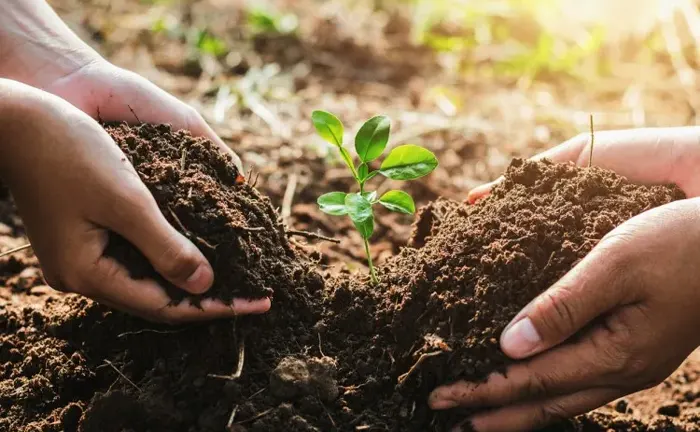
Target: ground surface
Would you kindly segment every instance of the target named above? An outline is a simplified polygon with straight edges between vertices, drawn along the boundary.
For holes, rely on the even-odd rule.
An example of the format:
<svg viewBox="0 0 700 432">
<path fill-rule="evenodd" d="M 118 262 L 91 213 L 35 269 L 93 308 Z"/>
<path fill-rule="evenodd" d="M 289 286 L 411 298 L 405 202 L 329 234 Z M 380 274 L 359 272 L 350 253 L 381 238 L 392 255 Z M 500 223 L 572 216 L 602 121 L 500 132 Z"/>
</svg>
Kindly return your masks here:
<svg viewBox="0 0 700 432">
<path fill-rule="evenodd" d="M 445 431 L 469 414 L 458 410 L 434 413 L 425 405 L 427 394 L 437 384 L 461 378 L 478 381 L 508 364 L 495 341 L 505 325 L 522 306 L 557 279 L 613 227 L 637 213 L 684 196 L 676 187 L 636 187 L 608 171 L 514 160 L 504 181 L 489 198 L 474 206 L 441 198 L 420 212 L 409 246 L 378 269 L 382 284 L 370 287 L 365 273 L 317 272 L 311 259 L 301 250 L 288 256 L 294 278 L 275 280 L 273 309 L 267 315 L 179 328 L 159 327 L 111 310 L 80 297 L 53 293 L 43 285 L 34 258 L 24 253 L 3 259 L 2 271 L 6 278 L 0 302 L 0 430 L 25 431 L 265 431 Z M 700 396 L 697 379 L 700 363 L 692 359 L 659 388 L 558 426 L 551 430 L 697 431 Z M 194 143 L 199 152 L 190 162 L 204 164 L 195 183 L 187 176 L 165 178 L 160 191 L 176 184 L 192 198 L 207 190 L 211 196 L 227 196 L 226 209 L 248 204 L 253 215 L 270 206 L 245 184 L 237 184 L 229 169 L 215 170 L 218 159 L 211 156 L 209 143 Z M 150 137 L 158 155 L 156 168 L 181 163 L 180 145 L 193 138 L 162 128 L 121 126 L 110 131 L 114 136 Z M 229 212 L 199 228 L 179 226 L 180 231 L 200 237 L 238 221 L 236 212 Z M 11 205 L 5 205 L 4 230 L 12 240 L 22 232 Z M 248 280 L 267 264 L 258 262 L 238 268 L 241 280 Z M 285 237 L 275 230 L 258 231 L 258 244 Z M 179 217 L 188 222 L 201 212 L 183 205 Z M 146 183 L 154 187 L 148 166 L 136 162 Z M 173 194 L 155 194 L 161 208 L 171 203 Z M 245 243 L 251 232 L 228 233 L 229 237 Z M 225 248 L 221 254 L 234 262 L 240 258 Z M 131 255 L 121 255 L 127 264 L 139 262 Z M 127 151 L 137 139 L 122 142 Z M 265 226 L 264 218 L 249 227 Z M 212 179 L 233 179 L 212 184 Z"/>
<path fill-rule="evenodd" d="M 251 32 L 241 2 L 212 0 L 174 2 L 53 0 L 52 4 L 80 35 L 116 64 L 133 69 L 197 107 L 258 177 L 257 188 L 281 214 L 281 223 L 292 228 L 319 232 L 339 238 L 341 244 L 292 240 L 293 248 L 301 248 L 333 276 L 364 267 L 361 240 L 349 221 L 320 214 L 313 203 L 318 195 L 352 185 L 334 152 L 314 137 L 308 115 L 317 107 L 335 112 L 350 126 L 380 112 L 394 118 L 394 145 L 415 141 L 437 152 L 441 167 L 426 180 L 406 185 L 421 206 L 442 196 L 459 202 L 469 188 L 499 175 L 514 156 L 529 156 L 586 129 L 588 112 L 595 112 L 597 128 L 690 124 L 696 114 L 691 94 L 680 85 L 667 54 L 653 54 L 648 61 L 623 56 L 611 76 L 601 82 L 567 80 L 557 76 L 526 82 L 489 75 L 455 75 L 447 70 L 453 59 L 411 44 L 409 17 L 399 9 L 375 12 L 366 2 L 344 2 L 276 1 L 272 4 L 295 13 L 300 20 L 297 36 Z M 373 332 L 366 313 L 376 304 L 373 295 L 349 296 L 362 280 L 336 279 L 331 293 L 313 273 L 297 273 L 307 290 L 277 292 L 274 312 L 251 325 L 250 320 L 175 329 L 151 325 L 107 310 L 76 296 L 58 294 L 43 286 L 36 259 L 28 251 L 0 259 L 0 431 L 72 431 L 80 424 L 85 431 L 220 431 L 233 415 L 231 431 L 388 430 L 402 422 L 427 430 L 437 430 L 458 416 L 433 417 L 422 404 L 412 405 L 411 391 L 421 395 L 437 376 L 429 371 L 407 377 L 405 389 L 392 397 L 397 379 L 414 360 L 415 349 L 408 349 L 399 367 L 383 349 L 355 352 Z M 638 431 L 697 430 L 700 423 L 700 355 L 696 355 L 665 384 L 568 424 L 565 430 Z M 379 212 L 373 252 L 382 265 L 411 239 L 411 218 Z M 21 222 L 4 195 L 0 207 L 0 251 L 25 243 Z M 191 29 L 205 30 L 228 44 L 227 53 L 216 58 L 200 53 L 185 34 Z M 208 376 L 229 375 L 237 368 L 242 341 L 246 355 L 244 374 L 237 383 Z M 194 200 L 178 199 L 176 191 L 166 199 L 175 202 L 177 218 L 185 217 Z M 476 365 L 477 376 L 503 361 L 493 346 L 487 346 L 489 365 Z M 412 337 L 444 328 L 441 317 L 418 327 Z M 410 242 L 423 247 L 427 224 L 420 226 Z M 455 202 L 440 201 L 431 208 L 440 217 Z M 266 204 L 257 223 L 273 227 Z M 487 46 L 483 53 L 473 54 L 487 63 L 495 61 Z M 245 223 L 235 208 L 228 208 L 230 220 Z M 344 310 L 335 322 L 321 311 Z M 480 336 L 484 341 L 498 334 L 495 327 Z M 389 181 L 377 184 L 380 192 L 396 186 Z M 596 236 L 607 227 L 590 225 Z M 308 373 L 315 379 L 288 379 Z M 189 229 L 200 221 L 180 221 Z M 382 417 L 389 411 L 397 414 L 390 421 Z M 220 233 L 208 232 L 207 244 Z M 343 397 L 331 404 L 336 391 Z"/>
</svg>

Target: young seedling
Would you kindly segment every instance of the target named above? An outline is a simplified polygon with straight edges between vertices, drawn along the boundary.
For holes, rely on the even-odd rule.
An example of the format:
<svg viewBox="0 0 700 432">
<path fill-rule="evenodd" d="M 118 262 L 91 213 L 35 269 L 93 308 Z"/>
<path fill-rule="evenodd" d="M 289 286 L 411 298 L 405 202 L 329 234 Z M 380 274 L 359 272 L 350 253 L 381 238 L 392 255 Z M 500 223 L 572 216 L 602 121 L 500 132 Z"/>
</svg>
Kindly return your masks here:
<svg viewBox="0 0 700 432">
<path fill-rule="evenodd" d="M 363 239 L 372 282 L 376 284 L 378 280 L 370 252 L 369 240 L 374 231 L 374 220 L 373 205 L 379 204 L 391 211 L 409 214 L 415 213 L 415 203 L 410 195 L 400 190 L 391 190 L 379 197 L 376 191 L 368 191 L 365 184 L 378 174 L 394 180 L 412 180 L 425 176 L 434 170 L 438 165 L 437 157 L 427 149 L 414 145 L 401 145 L 392 149 L 376 170 L 371 169 L 370 164 L 383 154 L 389 141 L 391 122 L 387 116 L 375 116 L 365 122 L 357 133 L 355 139 L 355 149 L 360 161 L 356 167 L 352 155 L 343 146 L 344 127 L 340 120 L 332 114 L 324 111 L 314 111 L 312 115 L 313 124 L 321 137 L 339 150 L 341 157 L 359 186 L 359 192 L 330 192 L 319 197 L 317 201 L 321 211 L 331 215 L 342 216 L 346 215 L 350 217 Z"/>
<path fill-rule="evenodd" d="M 590 168 L 592 166 L 592 162 L 594 145 L 594 138 L 595 140 L 594 132 L 594 125 L 593 114 L 589 114 L 590 132 L 590 150 L 588 167 Z"/>
</svg>

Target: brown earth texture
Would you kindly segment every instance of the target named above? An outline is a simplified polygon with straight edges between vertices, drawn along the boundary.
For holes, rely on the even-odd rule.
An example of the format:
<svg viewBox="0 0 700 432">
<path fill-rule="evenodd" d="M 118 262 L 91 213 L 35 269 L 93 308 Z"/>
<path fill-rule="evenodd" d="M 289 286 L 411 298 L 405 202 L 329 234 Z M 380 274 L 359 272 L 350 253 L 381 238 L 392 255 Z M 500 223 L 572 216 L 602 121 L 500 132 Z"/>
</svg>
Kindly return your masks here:
<svg viewBox="0 0 700 432">
<path fill-rule="evenodd" d="M 27 251 L 0 259 L 0 431 L 182 432 L 446 431 L 465 417 L 462 411 L 431 412 L 425 399 L 434 386 L 459 379 L 482 380 L 493 371 L 503 371 L 509 361 L 498 349 L 498 335 L 518 310 L 568 271 L 611 229 L 640 212 L 684 197 L 675 186 L 638 186 L 607 170 L 515 159 L 490 197 L 473 206 L 440 198 L 420 210 L 408 245 L 379 267 L 380 285 L 371 287 L 365 274 L 318 268 L 319 254 L 291 237 L 268 199 L 258 192 L 210 142 L 161 126 L 112 125 L 107 127 L 153 194 L 166 217 L 204 252 L 214 266 L 218 281 L 207 295 L 229 301 L 235 296 L 273 296 L 273 309 L 266 315 L 177 327 L 158 326 L 114 311 L 79 296 L 54 292 L 44 285 L 35 256 Z M 554 431 L 700 431 L 700 359 L 694 356 L 662 385 L 548 429 Z M 21 243 L 22 225 L 6 192 L 0 195 L 0 241 L 8 249 Z M 134 277 L 156 277 L 137 251 L 114 235 L 106 252 L 129 268 Z M 176 303 L 183 296 L 171 287 L 166 287 Z"/>
</svg>

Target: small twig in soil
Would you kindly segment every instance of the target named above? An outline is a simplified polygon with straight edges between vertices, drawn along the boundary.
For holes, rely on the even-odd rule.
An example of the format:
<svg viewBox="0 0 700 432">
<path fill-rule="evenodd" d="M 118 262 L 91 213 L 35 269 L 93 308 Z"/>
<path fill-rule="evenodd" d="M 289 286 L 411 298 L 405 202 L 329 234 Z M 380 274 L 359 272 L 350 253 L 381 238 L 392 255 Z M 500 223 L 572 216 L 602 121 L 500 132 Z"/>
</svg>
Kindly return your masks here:
<svg viewBox="0 0 700 432">
<path fill-rule="evenodd" d="M 194 236 L 194 238 L 197 242 L 201 244 L 207 248 L 215 251 L 218 245 L 213 245 L 208 242 L 204 239 L 198 236 Z"/>
<path fill-rule="evenodd" d="M 105 359 L 104 361 L 106 365 L 110 366 L 113 370 L 114 369 L 117 374 L 124 379 L 139 392 L 142 393 L 142 390 L 131 380 L 124 374 L 110 361 Z"/>
<path fill-rule="evenodd" d="M 282 203 L 281 216 L 283 224 L 288 224 L 289 217 L 291 216 L 291 210 L 295 193 L 296 191 L 298 181 L 298 177 L 297 173 L 292 173 L 289 177 L 288 182 L 284 194 Z"/>
<path fill-rule="evenodd" d="M 222 375 L 209 374 L 208 377 L 212 378 L 228 380 L 233 381 L 239 379 L 242 374 L 243 369 L 245 360 L 245 339 L 241 338 L 238 349 L 238 362 L 236 370 L 233 375 L 228 376 Z"/>
<path fill-rule="evenodd" d="M 232 432 L 235 430 L 233 429 L 235 417 L 237 413 L 238 408 L 237 404 L 233 409 L 226 426 L 227 431 Z"/>
<path fill-rule="evenodd" d="M 232 225 L 231 228 L 236 229 L 243 231 L 250 232 L 258 232 L 265 231 L 266 227 L 249 227 L 234 225 Z"/>
<path fill-rule="evenodd" d="M 321 332 L 317 333 L 318 337 L 319 351 L 322 357 L 326 357 L 324 353 L 323 352 L 322 348 L 321 337 L 320 333 Z"/>
<path fill-rule="evenodd" d="M 174 334 L 179 333 L 184 331 L 184 329 L 178 330 L 173 330 L 169 331 L 163 330 L 148 329 L 144 329 L 142 330 L 130 332 L 125 332 L 118 335 L 116 336 L 119 338 L 132 335 L 138 335 L 147 333 L 166 334 Z"/>
<path fill-rule="evenodd" d="M 289 236 L 298 236 L 307 238 L 312 239 L 317 239 L 326 241 L 331 242 L 336 244 L 340 244 L 341 242 L 340 240 L 329 237 L 319 234 L 305 231 L 293 230 L 286 230 L 286 234 Z"/>
<path fill-rule="evenodd" d="M 172 209 L 173 208 L 168 207 L 168 209 L 172 217 L 177 224 L 181 230 L 185 235 L 189 236 L 190 232 L 182 223 Z"/>
<path fill-rule="evenodd" d="M 132 107 L 129 105 L 127 105 L 132 114 L 135 118 L 139 124 L 141 124 L 143 123 L 136 114 Z"/>
<path fill-rule="evenodd" d="M 181 171 L 184 171 L 186 167 L 187 148 L 183 148 L 181 157 L 180 161 L 180 165 Z"/>
<path fill-rule="evenodd" d="M 250 185 L 251 185 L 252 188 L 255 188 L 257 185 L 260 175 L 260 173 L 259 172 L 255 172 L 255 178 Z"/>
<path fill-rule="evenodd" d="M 420 365 L 426 360 L 431 357 L 437 356 L 443 354 L 443 350 L 430 353 L 422 354 L 413 366 L 412 365 L 408 372 L 398 377 L 398 383 L 401 384 L 414 372 L 415 372 Z"/>
<path fill-rule="evenodd" d="M 4 252 L 0 253 L 0 258 L 25 250 L 31 248 L 32 244 L 27 244 L 20 246 Z"/>
<path fill-rule="evenodd" d="M 589 163 L 588 165 L 589 169 L 592 165 L 592 163 L 594 144 L 594 127 L 593 114 L 589 114 L 590 128 L 590 148 Z"/>
<path fill-rule="evenodd" d="M 259 419 L 267 415 L 274 410 L 274 408 L 270 408 L 270 409 L 264 411 L 248 419 L 240 421 L 241 422 L 233 423 L 238 425 L 251 422 Z"/>
</svg>

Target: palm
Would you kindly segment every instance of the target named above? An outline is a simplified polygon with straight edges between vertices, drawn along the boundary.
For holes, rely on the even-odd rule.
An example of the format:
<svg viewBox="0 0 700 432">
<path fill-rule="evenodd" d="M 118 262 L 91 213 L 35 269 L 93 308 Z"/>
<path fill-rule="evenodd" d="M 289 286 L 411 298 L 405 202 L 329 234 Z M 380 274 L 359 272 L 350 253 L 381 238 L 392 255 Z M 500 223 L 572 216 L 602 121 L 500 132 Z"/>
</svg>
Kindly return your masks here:
<svg viewBox="0 0 700 432">
<path fill-rule="evenodd" d="M 158 124 L 165 123 L 171 124 L 175 129 L 185 129 L 196 135 L 208 138 L 218 145 L 223 151 L 231 155 L 237 166 L 242 170 L 242 165 L 238 157 L 216 134 L 206 123 L 195 109 L 179 100 L 137 74 L 116 67 L 108 63 L 96 63 L 87 65 L 66 76 L 46 85 L 47 90 L 65 99 L 92 117 L 104 121 L 125 121 L 130 123 L 141 122 Z"/>
</svg>

